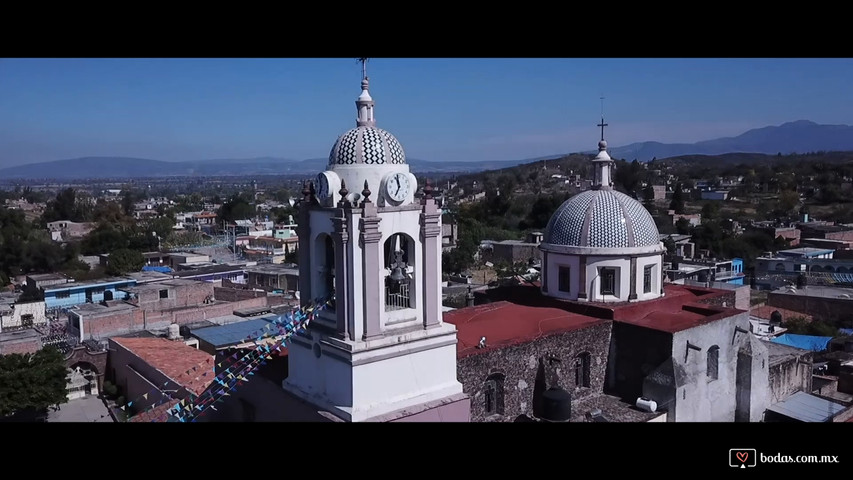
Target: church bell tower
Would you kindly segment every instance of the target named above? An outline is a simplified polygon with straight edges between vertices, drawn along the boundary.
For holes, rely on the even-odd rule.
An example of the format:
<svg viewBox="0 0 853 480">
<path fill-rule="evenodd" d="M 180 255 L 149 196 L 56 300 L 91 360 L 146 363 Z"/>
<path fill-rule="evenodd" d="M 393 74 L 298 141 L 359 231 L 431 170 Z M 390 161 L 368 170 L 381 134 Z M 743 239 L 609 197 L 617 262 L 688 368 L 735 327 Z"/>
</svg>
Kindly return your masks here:
<svg viewBox="0 0 853 480">
<path fill-rule="evenodd" d="M 289 348 L 289 375 L 284 384 L 286 390 L 346 421 L 469 421 L 470 403 L 456 377 L 456 326 L 442 322 L 441 287 L 441 212 L 432 196 L 432 188 L 427 181 L 420 200 L 414 198 L 419 183 L 407 165 L 403 148 L 394 136 L 375 125 L 374 106 L 365 69 L 366 59 L 362 59 L 362 91 L 356 102 L 358 114 L 355 127 L 339 137 L 330 152 L 328 168 L 304 186 L 299 215 L 299 238 L 300 298 L 303 305 L 331 299 L 330 306 L 317 312 L 306 333 L 294 337 Z"/>
</svg>

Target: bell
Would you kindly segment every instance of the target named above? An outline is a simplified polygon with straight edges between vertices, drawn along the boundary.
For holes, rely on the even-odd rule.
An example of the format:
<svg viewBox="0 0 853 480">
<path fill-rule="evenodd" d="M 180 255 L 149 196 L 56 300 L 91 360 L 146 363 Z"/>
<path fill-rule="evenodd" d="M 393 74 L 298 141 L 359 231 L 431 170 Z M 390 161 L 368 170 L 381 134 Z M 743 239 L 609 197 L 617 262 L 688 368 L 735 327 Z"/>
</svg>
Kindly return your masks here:
<svg viewBox="0 0 853 480">
<path fill-rule="evenodd" d="M 390 278 L 395 284 L 399 284 L 403 282 L 406 278 L 401 268 L 397 265 L 392 271 Z"/>
</svg>

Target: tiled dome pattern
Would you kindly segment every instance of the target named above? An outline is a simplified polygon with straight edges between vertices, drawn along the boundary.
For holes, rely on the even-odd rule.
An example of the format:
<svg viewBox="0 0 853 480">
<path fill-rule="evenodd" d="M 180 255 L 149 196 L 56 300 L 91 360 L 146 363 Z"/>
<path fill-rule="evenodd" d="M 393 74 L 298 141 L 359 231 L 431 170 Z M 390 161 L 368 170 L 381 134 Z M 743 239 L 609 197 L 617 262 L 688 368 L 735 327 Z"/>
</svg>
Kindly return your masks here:
<svg viewBox="0 0 853 480">
<path fill-rule="evenodd" d="M 340 136 L 331 150 L 329 160 L 329 166 L 340 165 L 363 164 L 375 165 L 382 164 L 405 164 L 405 154 L 403 148 L 394 136 L 385 130 L 375 127 L 358 127 L 352 129 Z"/>
<path fill-rule="evenodd" d="M 609 190 L 590 190 L 581 193 L 564 202 L 552 216 L 547 226 L 543 242 L 556 245 L 603 248 L 627 248 L 659 245 L 658 230 L 652 217 L 642 204 L 620 192 Z"/>
<path fill-rule="evenodd" d="M 583 225 L 583 219 L 590 204 L 595 196 L 596 192 L 590 190 L 581 193 L 564 202 L 551 217 L 547 226 L 543 241 L 546 243 L 561 245 L 580 245 L 581 239 L 581 233 Z M 573 221 L 573 219 L 580 219 L 580 221 Z"/>
</svg>

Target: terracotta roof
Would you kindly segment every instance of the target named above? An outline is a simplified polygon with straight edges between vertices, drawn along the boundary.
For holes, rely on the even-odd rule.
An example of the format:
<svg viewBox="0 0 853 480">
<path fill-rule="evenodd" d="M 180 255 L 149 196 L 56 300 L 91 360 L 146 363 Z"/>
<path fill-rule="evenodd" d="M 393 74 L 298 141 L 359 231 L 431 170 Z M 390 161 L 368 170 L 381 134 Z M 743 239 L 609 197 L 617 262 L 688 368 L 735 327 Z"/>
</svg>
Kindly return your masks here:
<svg viewBox="0 0 853 480">
<path fill-rule="evenodd" d="M 178 384 L 188 389 L 197 395 L 201 395 L 213 380 L 213 356 L 189 346 L 179 341 L 173 341 L 158 337 L 152 338 L 127 338 L 115 337 L 111 339 L 126 348 L 138 357 L 167 376 Z"/>
<path fill-rule="evenodd" d="M 786 309 L 765 305 L 755 307 L 750 310 L 750 315 L 765 320 L 770 320 L 771 316 L 774 311 L 779 311 L 782 316 L 783 323 L 793 318 L 800 317 L 804 318 L 810 321 L 812 320 L 812 316 L 808 314 Z"/>
<path fill-rule="evenodd" d="M 167 422 L 167 412 L 176 402 L 169 401 L 159 405 L 156 407 L 147 411 L 140 413 L 129 418 L 128 422 L 132 423 L 155 422 Z"/>
<path fill-rule="evenodd" d="M 665 296 L 658 299 L 631 303 L 611 304 L 566 301 L 544 296 L 537 286 L 521 285 L 486 291 L 494 302 L 483 305 L 458 309 L 444 313 L 444 321 L 456 325 L 458 342 L 457 349 L 459 358 L 531 341 L 542 336 L 576 330 L 612 320 L 670 333 L 674 333 L 737 314 L 740 310 L 696 303 L 701 299 L 710 299 L 729 292 L 721 290 L 670 285 L 665 286 Z M 482 336 L 486 336 L 486 348 L 478 350 L 477 346 Z"/>
<path fill-rule="evenodd" d="M 456 325 L 458 342 L 457 347 L 458 356 L 462 357 L 485 352 L 516 344 L 529 342 L 543 336 L 575 330 L 603 322 L 602 319 L 581 315 L 554 308 L 525 306 L 503 301 L 490 304 L 454 310 L 444 314 L 444 321 Z M 480 349 L 476 347 L 483 336 L 487 337 L 486 348 Z"/>
</svg>

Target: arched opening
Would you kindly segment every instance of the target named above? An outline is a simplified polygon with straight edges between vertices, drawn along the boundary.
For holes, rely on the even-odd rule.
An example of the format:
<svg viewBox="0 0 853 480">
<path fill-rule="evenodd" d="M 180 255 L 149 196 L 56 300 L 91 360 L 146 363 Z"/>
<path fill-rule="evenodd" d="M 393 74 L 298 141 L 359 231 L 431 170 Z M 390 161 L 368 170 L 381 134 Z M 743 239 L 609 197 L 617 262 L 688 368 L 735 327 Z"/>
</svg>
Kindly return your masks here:
<svg viewBox="0 0 853 480">
<path fill-rule="evenodd" d="M 113 292 L 114 291 L 109 290 L 105 290 L 104 293 L 104 301 L 110 301 L 114 299 Z"/>
<path fill-rule="evenodd" d="M 777 263 L 775 267 L 776 271 L 784 271 L 785 269 L 785 265 L 782 263 Z"/>
<path fill-rule="evenodd" d="M 575 358 L 575 362 L 574 366 L 575 372 L 575 384 L 577 387 L 590 388 L 590 364 L 591 356 L 589 352 L 585 352 L 578 354 Z"/>
<path fill-rule="evenodd" d="M 90 363 L 85 361 L 80 361 L 73 364 L 70 368 L 66 377 L 67 385 L 67 394 L 69 399 L 82 398 L 91 395 L 96 395 L 99 393 L 98 388 L 98 372 L 97 367 Z"/>
<path fill-rule="evenodd" d="M 504 387 L 505 375 L 501 373 L 495 373 L 488 376 L 484 384 L 484 408 L 486 415 L 504 415 Z"/>
<path fill-rule="evenodd" d="M 706 373 L 709 380 L 714 380 L 718 379 L 719 367 L 719 347 L 715 345 L 709 348 L 707 354 L 707 362 Z"/>
<path fill-rule="evenodd" d="M 838 273 L 849 273 L 850 271 L 847 267 L 843 266 L 839 266 L 836 271 Z"/>
<path fill-rule="evenodd" d="M 397 233 L 390 236 L 384 245 L 384 259 L 386 272 L 385 281 L 385 310 L 389 311 L 412 308 L 416 307 L 414 300 L 415 242 L 411 237 L 401 233 Z"/>
<path fill-rule="evenodd" d="M 331 237 L 326 234 L 319 234 L 315 241 L 314 250 L 315 279 L 313 283 L 315 294 L 313 295 L 315 299 L 324 299 L 335 294 L 335 252 L 334 243 Z"/>
</svg>

